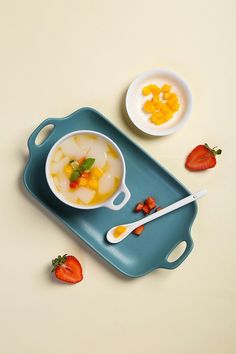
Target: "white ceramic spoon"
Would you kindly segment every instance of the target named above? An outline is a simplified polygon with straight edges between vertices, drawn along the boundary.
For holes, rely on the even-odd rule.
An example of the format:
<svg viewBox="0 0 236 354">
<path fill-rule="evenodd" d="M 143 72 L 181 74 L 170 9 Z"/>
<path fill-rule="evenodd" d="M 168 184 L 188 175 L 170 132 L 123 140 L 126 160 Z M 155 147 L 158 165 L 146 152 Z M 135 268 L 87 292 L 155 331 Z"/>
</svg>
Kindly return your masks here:
<svg viewBox="0 0 236 354">
<path fill-rule="evenodd" d="M 141 225 L 143 225 L 158 218 L 179 208 L 196 200 L 201 197 L 205 196 L 208 190 L 204 189 L 180 200 L 158 211 L 135 222 L 127 224 L 122 224 L 126 229 L 119 237 L 115 237 L 114 234 L 114 230 L 115 230 L 117 226 L 121 226 L 122 225 L 118 225 L 112 228 L 108 231 L 106 236 L 107 240 L 111 243 L 118 243 L 125 239 L 134 229 Z"/>
</svg>

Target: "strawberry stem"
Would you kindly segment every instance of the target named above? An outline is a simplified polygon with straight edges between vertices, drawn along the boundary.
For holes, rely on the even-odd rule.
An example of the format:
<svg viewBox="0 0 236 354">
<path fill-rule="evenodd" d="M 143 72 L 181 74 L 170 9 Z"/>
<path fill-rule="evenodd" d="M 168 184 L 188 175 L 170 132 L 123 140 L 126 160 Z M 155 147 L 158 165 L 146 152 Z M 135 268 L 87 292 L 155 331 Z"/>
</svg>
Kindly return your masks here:
<svg viewBox="0 0 236 354">
<path fill-rule="evenodd" d="M 65 263 L 67 256 L 67 254 L 62 255 L 64 256 L 60 256 L 60 255 L 56 258 L 52 260 L 52 265 L 53 267 L 51 272 L 54 272 L 58 266 L 60 266 Z"/>
<path fill-rule="evenodd" d="M 222 151 L 221 149 L 217 149 L 217 146 L 216 146 L 212 148 L 211 149 L 207 143 L 204 144 L 207 149 L 211 151 L 213 155 L 219 155 L 223 152 Z M 218 150 L 215 150 L 216 149 Z"/>
</svg>

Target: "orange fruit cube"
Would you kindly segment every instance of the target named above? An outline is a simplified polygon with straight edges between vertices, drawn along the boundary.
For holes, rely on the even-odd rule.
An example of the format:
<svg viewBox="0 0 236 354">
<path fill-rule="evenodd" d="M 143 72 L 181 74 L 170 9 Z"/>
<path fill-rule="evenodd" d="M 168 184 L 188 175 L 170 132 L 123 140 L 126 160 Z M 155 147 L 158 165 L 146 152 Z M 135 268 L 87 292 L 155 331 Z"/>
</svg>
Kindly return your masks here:
<svg viewBox="0 0 236 354">
<path fill-rule="evenodd" d="M 88 184 L 88 179 L 84 177 L 80 177 L 79 180 L 79 186 L 87 186 Z"/>
<path fill-rule="evenodd" d="M 71 165 L 65 165 L 64 168 L 64 172 L 67 177 L 70 178 L 71 175 L 73 171 L 73 169 Z"/>
<path fill-rule="evenodd" d="M 150 117 L 151 122 L 155 124 L 162 124 L 160 123 L 164 118 L 164 116 L 162 112 L 158 111 L 158 112 L 153 113 Z"/>
<path fill-rule="evenodd" d="M 98 187 L 98 180 L 94 178 L 92 178 L 88 180 L 88 186 L 93 189 L 96 190 Z"/>
<path fill-rule="evenodd" d="M 153 104 L 160 103 L 160 100 L 159 95 L 154 95 L 152 99 L 152 102 L 155 103 Z"/>
<path fill-rule="evenodd" d="M 142 90 L 142 94 L 145 96 L 149 95 L 151 92 L 150 84 L 149 86 L 145 86 Z"/>
<path fill-rule="evenodd" d="M 155 110 L 155 106 L 152 101 L 147 100 L 144 104 L 143 109 L 145 112 L 149 113 L 153 113 Z"/>
<path fill-rule="evenodd" d="M 171 93 L 169 92 L 164 92 L 163 96 L 165 100 L 169 99 L 171 95 Z"/>
<path fill-rule="evenodd" d="M 164 115 L 164 117 L 166 121 L 170 120 L 173 116 L 173 112 L 169 111 L 170 112 L 166 112 Z"/>
<path fill-rule="evenodd" d="M 173 109 L 171 110 L 175 112 L 179 110 L 180 104 L 178 102 L 174 102 L 176 103 L 173 103 L 171 107 Z"/>
<path fill-rule="evenodd" d="M 171 93 L 170 96 L 173 101 L 178 101 L 178 95 L 177 97 L 176 93 Z"/>
<path fill-rule="evenodd" d="M 150 89 L 152 94 L 155 95 L 160 95 L 158 94 L 162 91 L 161 90 L 158 86 L 154 85 L 150 85 Z"/>
<path fill-rule="evenodd" d="M 161 89 L 161 92 L 166 93 L 166 92 L 170 92 L 171 88 L 171 86 L 172 85 L 164 84 Z"/>
<path fill-rule="evenodd" d="M 92 176 L 96 178 L 100 178 L 103 174 L 103 170 L 102 169 L 97 167 L 93 167 L 91 170 L 91 172 Z"/>
<path fill-rule="evenodd" d="M 159 125 L 160 125 L 166 122 L 166 118 L 165 120 L 164 116 L 161 118 L 157 119 L 156 124 Z"/>
<path fill-rule="evenodd" d="M 165 114 L 166 113 L 170 111 L 170 106 L 169 108 L 168 104 L 164 103 L 162 103 L 160 109 L 162 112 L 163 113 Z"/>
</svg>

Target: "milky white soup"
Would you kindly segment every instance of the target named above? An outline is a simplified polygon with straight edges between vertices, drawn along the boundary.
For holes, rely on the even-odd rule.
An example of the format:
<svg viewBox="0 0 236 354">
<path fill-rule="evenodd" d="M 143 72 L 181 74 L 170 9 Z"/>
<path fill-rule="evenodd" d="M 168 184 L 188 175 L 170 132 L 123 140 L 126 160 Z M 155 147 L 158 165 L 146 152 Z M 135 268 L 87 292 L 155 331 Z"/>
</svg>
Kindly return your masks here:
<svg viewBox="0 0 236 354">
<path fill-rule="evenodd" d="M 61 142 L 56 148 L 52 156 L 50 163 L 50 172 L 54 185 L 57 190 L 65 200 L 73 204 L 86 206 L 95 205 L 103 202 L 112 196 L 119 187 L 123 171 L 121 160 L 116 150 L 106 140 L 99 136 L 91 134 L 79 134 L 68 138 Z"/>
</svg>

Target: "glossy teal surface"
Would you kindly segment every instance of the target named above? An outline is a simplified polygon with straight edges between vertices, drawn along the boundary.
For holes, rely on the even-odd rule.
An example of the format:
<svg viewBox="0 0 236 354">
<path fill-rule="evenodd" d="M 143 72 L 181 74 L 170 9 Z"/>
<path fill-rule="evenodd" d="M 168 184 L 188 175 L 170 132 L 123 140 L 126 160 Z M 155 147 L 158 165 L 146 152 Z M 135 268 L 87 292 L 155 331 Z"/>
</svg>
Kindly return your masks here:
<svg viewBox="0 0 236 354">
<path fill-rule="evenodd" d="M 131 235 L 119 244 L 109 244 L 105 238 L 106 232 L 113 226 L 139 219 L 141 215 L 133 212 L 135 204 L 149 195 L 154 196 L 162 208 L 190 194 L 187 189 L 161 166 L 142 150 L 98 112 L 90 108 L 83 108 L 62 119 L 47 119 L 40 124 L 31 135 L 28 142 L 30 156 L 24 172 L 24 183 L 29 192 L 42 204 L 65 224 L 79 237 L 122 273 L 132 277 L 142 276 L 157 268 L 173 269 L 179 266 L 192 250 L 193 242 L 190 233 L 191 226 L 196 215 L 197 209 L 196 203 L 192 203 L 146 225 L 144 233 L 139 237 Z M 124 208 L 118 211 L 114 211 L 103 208 L 91 210 L 79 210 L 66 205 L 56 198 L 49 188 L 45 174 L 45 162 L 49 151 L 55 142 L 65 134 L 80 129 L 95 130 L 108 136 L 119 146 L 125 158 L 127 170 L 126 183 L 131 193 L 131 198 Z M 180 258 L 171 263 L 167 261 L 168 256 L 181 241 L 186 241 L 187 246 Z M 54 128 L 48 138 L 40 145 L 35 145 L 35 140 L 40 130 L 49 124 L 53 124 Z"/>
</svg>

